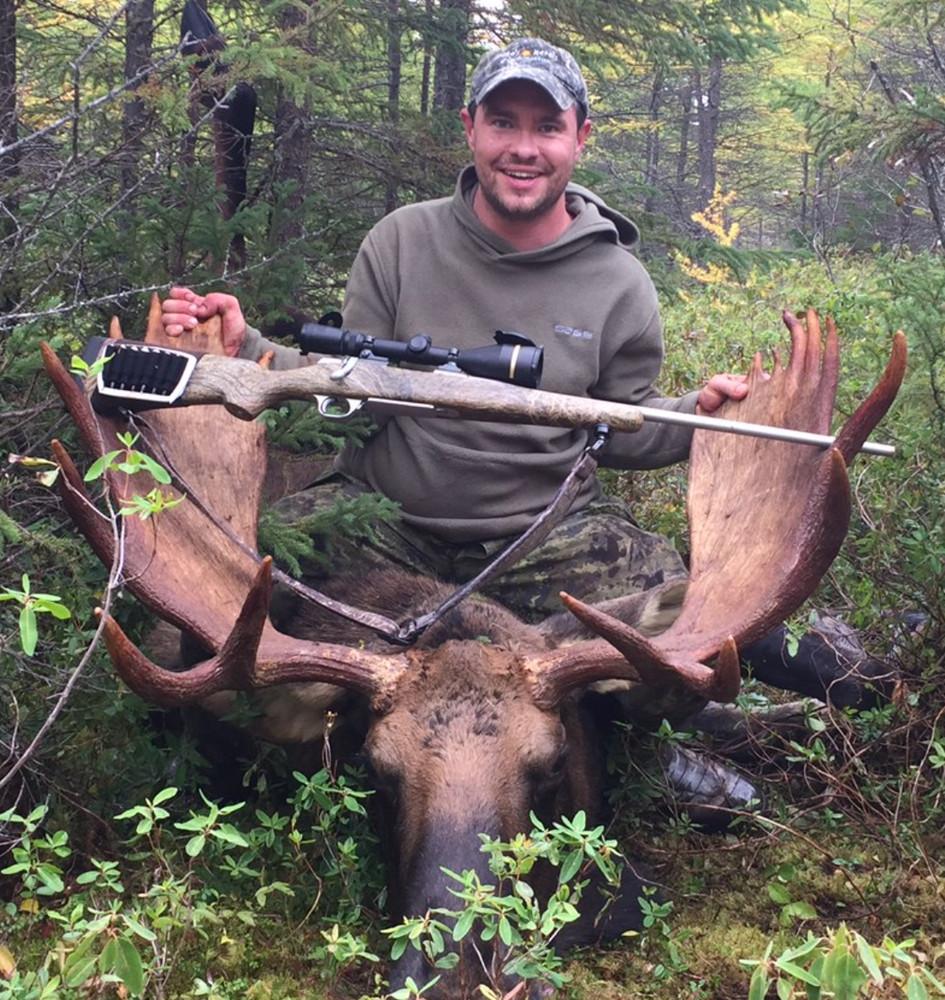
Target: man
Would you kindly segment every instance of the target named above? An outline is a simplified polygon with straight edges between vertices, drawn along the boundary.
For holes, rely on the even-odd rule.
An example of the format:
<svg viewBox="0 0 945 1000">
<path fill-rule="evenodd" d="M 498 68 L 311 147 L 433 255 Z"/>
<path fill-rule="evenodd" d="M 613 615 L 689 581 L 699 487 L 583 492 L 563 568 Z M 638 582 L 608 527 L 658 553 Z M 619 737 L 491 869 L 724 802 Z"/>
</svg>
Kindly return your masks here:
<svg viewBox="0 0 945 1000">
<path fill-rule="evenodd" d="M 659 396 L 654 386 L 664 355 L 657 296 L 649 276 L 629 250 L 639 235 L 634 223 L 570 180 L 591 129 L 586 83 L 572 55 L 539 39 L 523 39 L 483 57 L 473 75 L 469 106 L 460 113 L 474 164 L 461 173 L 453 197 L 407 206 L 383 218 L 366 237 L 352 266 L 343 309 L 345 327 L 400 342 L 425 332 L 439 345 L 468 349 L 490 343 L 494 330 L 523 334 L 545 349 L 542 389 L 690 412 L 712 413 L 727 398 L 742 398 L 748 391 L 744 376 L 715 375 L 702 390 L 674 399 Z M 345 448 L 330 478 L 280 504 L 284 516 L 297 520 L 339 497 L 377 491 L 400 504 L 401 522 L 380 527 L 371 549 L 342 548 L 337 561 L 356 566 L 387 562 L 456 582 L 468 581 L 533 522 L 553 497 L 588 441 L 585 430 L 398 417 L 386 419 L 365 446 Z M 599 601 L 685 574 L 680 558 L 665 539 L 641 531 L 624 505 L 604 497 L 593 477 L 584 483 L 567 517 L 539 547 L 485 590 L 522 615 L 538 618 L 559 608 L 557 593 L 563 588 L 587 601 Z M 255 359 L 274 349 L 276 368 L 305 364 L 298 352 L 271 344 L 246 324 L 236 298 L 217 293 L 204 296 L 176 287 L 162 309 L 166 333 L 174 335 L 217 313 L 222 316 L 227 353 Z M 688 458 L 690 430 L 648 422 L 639 433 L 616 435 L 603 453 L 603 464 L 626 469 L 654 468 Z"/>
</svg>

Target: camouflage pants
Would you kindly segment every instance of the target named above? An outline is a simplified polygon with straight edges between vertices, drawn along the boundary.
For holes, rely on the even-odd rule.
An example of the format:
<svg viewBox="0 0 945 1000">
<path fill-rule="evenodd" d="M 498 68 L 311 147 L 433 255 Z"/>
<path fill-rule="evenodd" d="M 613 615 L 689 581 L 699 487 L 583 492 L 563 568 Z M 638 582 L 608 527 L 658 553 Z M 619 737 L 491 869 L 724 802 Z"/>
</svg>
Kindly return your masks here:
<svg viewBox="0 0 945 1000">
<path fill-rule="evenodd" d="M 499 577 L 489 582 L 481 591 L 527 620 L 536 621 L 561 609 L 558 593 L 563 590 L 591 604 L 630 593 L 645 590 L 666 580 L 687 575 L 682 559 L 666 538 L 639 529 L 625 504 L 604 496 L 563 519 L 545 541 Z M 401 521 L 373 524 L 369 537 L 356 541 L 332 536 L 331 572 L 369 573 L 391 566 L 461 585 L 476 577 L 515 537 L 460 544 L 450 543 Z M 301 522 L 316 512 L 371 491 L 367 486 L 333 473 L 307 489 L 284 498 L 274 506 L 281 518 L 289 524 Z M 327 575 L 323 567 L 302 564 L 304 578 L 314 586 Z"/>
</svg>

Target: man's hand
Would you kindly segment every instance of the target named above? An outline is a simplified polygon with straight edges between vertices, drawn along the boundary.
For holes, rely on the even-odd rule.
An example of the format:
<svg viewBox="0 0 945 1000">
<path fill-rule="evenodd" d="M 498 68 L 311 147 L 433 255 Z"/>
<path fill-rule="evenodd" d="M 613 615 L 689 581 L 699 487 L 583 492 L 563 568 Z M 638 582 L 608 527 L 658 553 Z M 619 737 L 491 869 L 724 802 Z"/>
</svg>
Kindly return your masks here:
<svg viewBox="0 0 945 1000">
<path fill-rule="evenodd" d="M 747 375 L 729 374 L 718 374 L 712 376 L 700 393 L 697 402 L 697 412 L 706 415 L 714 413 L 727 399 L 742 400 L 748 393 Z"/>
<path fill-rule="evenodd" d="M 162 323 L 165 334 L 171 337 L 178 337 L 187 330 L 192 330 L 197 324 L 217 315 L 221 316 L 224 353 L 233 358 L 238 356 L 246 334 L 246 324 L 238 299 L 234 296 L 224 293 L 213 292 L 203 297 L 184 287 L 172 287 L 168 298 L 162 302 Z"/>
</svg>

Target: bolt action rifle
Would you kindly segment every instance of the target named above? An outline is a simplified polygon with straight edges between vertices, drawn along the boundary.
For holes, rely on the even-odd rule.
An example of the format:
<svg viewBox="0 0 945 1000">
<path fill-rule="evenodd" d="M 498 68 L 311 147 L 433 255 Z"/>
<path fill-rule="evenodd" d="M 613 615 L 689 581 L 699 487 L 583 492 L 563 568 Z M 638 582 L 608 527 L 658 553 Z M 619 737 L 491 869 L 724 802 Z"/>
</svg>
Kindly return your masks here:
<svg viewBox="0 0 945 1000">
<path fill-rule="evenodd" d="M 590 432 L 602 424 L 614 431 L 636 432 L 646 420 L 826 447 L 835 441 L 831 436 L 754 423 L 541 391 L 540 385 L 543 349 L 519 334 L 497 331 L 494 345 L 468 350 L 435 347 L 429 337 L 419 335 L 406 342 L 388 341 L 322 323 L 306 323 L 297 336 L 302 352 L 323 355 L 312 364 L 291 370 L 271 371 L 252 361 L 186 351 L 134 341 L 95 338 L 84 352 L 87 362 L 100 361 L 92 395 L 93 406 L 100 412 L 133 411 L 158 407 L 221 404 L 235 416 L 248 420 L 288 400 L 314 400 L 325 417 L 343 420 L 359 412 L 377 416 L 395 414 L 503 421 L 562 427 L 586 427 Z M 894 447 L 866 441 L 860 450 L 873 455 L 894 455 Z"/>
</svg>

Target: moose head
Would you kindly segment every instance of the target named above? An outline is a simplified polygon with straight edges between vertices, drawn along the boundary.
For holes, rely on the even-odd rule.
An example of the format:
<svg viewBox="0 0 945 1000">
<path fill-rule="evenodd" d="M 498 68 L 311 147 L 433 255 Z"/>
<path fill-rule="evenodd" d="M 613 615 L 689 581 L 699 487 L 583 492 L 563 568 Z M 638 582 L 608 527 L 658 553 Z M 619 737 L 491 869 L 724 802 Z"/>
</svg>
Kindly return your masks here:
<svg viewBox="0 0 945 1000">
<path fill-rule="evenodd" d="M 389 877 L 397 907 L 408 917 L 455 903 L 442 870 L 483 870 L 480 833 L 507 839 L 528 829 L 530 811 L 548 820 L 583 808 L 592 816 L 599 812 L 601 735 L 588 714 L 586 692 L 603 682 L 620 684 L 631 720 L 650 726 L 664 718 L 679 722 L 710 700 L 731 701 L 739 690 L 738 646 L 760 638 L 804 603 L 834 559 L 849 525 L 850 501 L 847 467 L 894 398 L 905 368 L 905 340 L 898 334 L 885 375 L 827 448 L 697 430 L 690 459 L 691 576 L 685 588 L 676 583 L 593 607 L 562 594 L 565 611 L 537 626 L 523 624 L 503 608 L 470 599 L 410 649 L 391 649 L 378 642 L 342 641 L 314 616 L 302 615 L 291 635 L 274 627 L 268 616 L 273 566 L 256 552 L 257 511 L 266 458 L 264 430 L 213 405 L 152 411 L 134 418 L 141 442 L 174 476 L 176 490 L 190 499 L 148 520 L 121 518 L 120 530 L 96 508 L 68 454 L 56 443 L 64 506 L 106 565 L 118 567 L 127 589 L 162 618 L 189 633 L 209 655 L 182 672 L 165 669 L 141 654 L 110 616 L 104 621 L 104 640 L 121 676 L 141 697 L 164 706 L 213 701 L 233 692 L 251 692 L 262 702 L 263 726 L 298 739 L 317 739 L 324 710 L 353 697 L 366 712 L 363 747 L 378 793 L 391 852 Z M 770 373 L 756 356 L 745 401 L 727 404 L 720 416 L 823 434 L 829 432 L 840 365 L 836 327 L 809 311 L 805 323 L 785 313 L 793 347 L 786 367 L 776 355 Z M 113 449 L 126 417 L 100 417 L 49 348 L 43 351 L 47 367 L 94 457 Z M 443 997 L 470 996 L 494 959 L 484 948 L 438 985 Z M 376 598 L 381 610 L 408 590 L 419 600 L 433 600 L 437 585 L 430 581 L 384 581 Z M 419 955 L 409 953 L 391 975 L 392 986 L 426 979 Z M 109 471 L 108 490 L 116 502 L 143 487 Z M 161 342 L 159 315 L 153 310 L 147 340 Z M 640 886 L 630 877 L 627 889 L 633 899 Z"/>
</svg>

